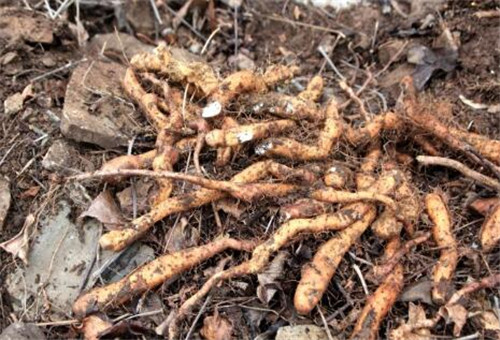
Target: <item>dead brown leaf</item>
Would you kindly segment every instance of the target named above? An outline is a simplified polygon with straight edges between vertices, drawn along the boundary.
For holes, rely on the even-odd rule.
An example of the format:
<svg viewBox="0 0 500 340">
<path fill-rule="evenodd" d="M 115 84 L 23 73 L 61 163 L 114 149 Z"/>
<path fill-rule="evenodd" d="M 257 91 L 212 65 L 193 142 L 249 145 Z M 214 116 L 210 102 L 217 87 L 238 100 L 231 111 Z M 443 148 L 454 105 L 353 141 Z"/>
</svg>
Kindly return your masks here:
<svg viewBox="0 0 500 340">
<path fill-rule="evenodd" d="M 240 207 L 239 208 L 239 204 L 237 200 L 233 199 L 223 199 L 221 200 L 216 202 L 215 205 L 217 210 L 221 210 L 226 213 L 236 218 L 236 219 L 240 219 L 242 215 L 245 211 L 246 210 Z"/>
<path fill-rule="evenodd" d="M 230 340 L 232 334 L 233 328 L 231 324 L 227 319 L 222 317 L 216 312 L 213 316 L 209 316 L 204 319 L 203 327 L 200 332 L 203 337 L 208 340 Z"/>
<path fill-rule="evenodd" d="M 119 229 L 124 225 L 125 221 L 119 208 L 114 199 L 113 195 L 107 190 L 105 190 L 98 195 L 92 202 L 86 211 L 82 213 L 79 217 L 80 220 L 85 217 L 89 217 L 94 218 L 101 222 L 107 229 L 114 230 Z"/>
<path fill-rule="evenodd" d="M 420 305 L 416 305 L 410 302 L 409 306 L 408 317 L 408 321 L 404 323 L 395 329 L 391 330 L 389 336 L 390 340 L 429 340 L 434 339 L 430 332 L 428 328 L 432 327 L 434 321 L 426 318 L 424 308 Z"/>
<path fill-rule="evenodd" d="M 165 237 L 166 241 L 166 250 L 170 253 L 174 252 L 197 245 L 199 239 L 199 235 L 198 230 L 194 228 L 190 228 L 187 219 L 183 217 L 180 219 L 179 223 L 170 229 Z"/>
<path fill-rule="evenodd" d="M 29 214 L 26 218 L 23 227 L 19 233 L 11 239 L 4 242 L 0 244 L 0 247 L 14 256 L 20 258 L 27 266 L 28 262 L 28 256 L 30 239 L 32 236 L 35 229 L 35 223 L 36 219 L 33 214 Z"/>
<path fill-rule="evenodd" d="M 25 199 L 30 197 L 34 197 L 38 194 L 40 190 L 40 186 L 33 186 L 31 187 L 20 194 L 19 197 L 21 199 Z"/>
<path fill-rule="evenodd" d="M 283 274 L 284 266 L 285 262 L 288 257 L 288 252 L 279 252 L 269 265 L 266 270 L 259 274 L 257 276 L 259 282 L 259 286 L 257 288 L 257 296 L 263 303 L 268 304 L 269 302 L 277 291 L 277 289 L 271 286 L 276 286 L 277 280 L 282 278 Z"/>
<path fill-rule="evenodd" d="M 460 335 L 462 329 L 466 322 L 468 314 L 466 308 L 459 304 L 453 304 L 451 305 L 446 305 L 440 308 L 439 313 L 446 321 L 446 323 L 454 323 L 453 333 L 456 338 Z"/>
<path fill-rule="evenodd" d="M 104 331 L 112 327 L 112 323 L 104 319 L 106 318 L 98 315 L 90 315 L 83 320 L 83 324 L 81 330 L 83 334 L 85 340 L 97 340 L 100 338 L 100 334 Z"/>
<path fill-rule="evenodd" d="M 431 290 L 433 286 L 433 282 L 429 280 L 424 280 L 411 285 L 404 290 L 399 299 L 401 301 L 409 302 L 410 301 L 414 302 L 415 301 L 421 301 L 431 305 L 433 304 L 431 296 Z"/>
</svg>

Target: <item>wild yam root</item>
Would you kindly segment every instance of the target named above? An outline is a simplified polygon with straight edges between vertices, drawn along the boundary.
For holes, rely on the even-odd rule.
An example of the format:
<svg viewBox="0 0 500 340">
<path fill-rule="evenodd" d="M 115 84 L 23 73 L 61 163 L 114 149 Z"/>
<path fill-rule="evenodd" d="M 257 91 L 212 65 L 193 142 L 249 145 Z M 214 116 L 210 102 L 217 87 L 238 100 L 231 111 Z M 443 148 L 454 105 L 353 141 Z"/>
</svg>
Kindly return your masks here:
<svg viewBox="0 0 500 340">
<path fill-rule="evenodd" d="M 238 250 L 251 251 L 255 246 L 255 242 L 251 241 L 242 241 L 229 238 L 223 238 L 202 246 L 190 248 L 162 256 L 136 269 L 124 278 L 118 281 L 102 287 L 95 288 L 83 294 L 77 299 L 73 305 L 73 312 L 77 318 L 82 318 L 89 314 L 126 301 L 139 294 L 154 288 L 172 277 L 188 270 L 211 257 L 229 248 Z"/>
<path fill-rule="evenodd" d="M 432 231 L 434 239 L 438 246 L 442 247 L 440 257 L 433 270 L 433 285 L 432 295 L 433 301 L 439 304 L 444 304 L 451 291 L 452 281 L 458 260 L 458 253 L 456 241 L 452 231 L 452 224 L 451 217 L 446 204 L 440 194 L 432 193 L 426 196 L 425 201 L 426 209 L 433 224 Z"/>
<path fill-rule="evenodd" d="M 381 323 L 396 301 L 404 285 L 403 266 L 398 263 L 382 282 L 373 294 L 369 296 L 351 335 L 350 340 L 374 340 L 378 339 L 379 328 Z M 393 256 L 400 246 L 400 242 L 399 237 L 395 237 L 388 242 L 385 249 L 384 257 L 388 259 Z"/>
</svg>

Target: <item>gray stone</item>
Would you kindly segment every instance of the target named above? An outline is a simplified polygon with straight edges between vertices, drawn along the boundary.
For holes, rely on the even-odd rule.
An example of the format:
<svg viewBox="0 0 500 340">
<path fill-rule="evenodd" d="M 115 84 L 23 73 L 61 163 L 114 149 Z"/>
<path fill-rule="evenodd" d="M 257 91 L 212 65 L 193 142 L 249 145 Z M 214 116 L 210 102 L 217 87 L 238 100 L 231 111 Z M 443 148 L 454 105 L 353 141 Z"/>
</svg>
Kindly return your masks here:
<svg viewBox="0 0 500 340">
<path fill-rule="evenodd" d="M 126 68 L 120 64 L 114 62 L 94 61 L 81 64 L 74 70 L 67 88 L 61 122 L 61 132 L 67 137 L 74 140 L 98 145 L 104 148 L 110 148 L 127 145 L 129 139 L 136 133 L 137 126 L 131 122 L 136 118 L 133 107 L 124 100 L 125 96 L 121 87 L 121 82 L 124 77 Z"/>
<path fill-rule="evenodd" d="M 3 224 L 7 215 L 10 205 L 11 202 L 10 187 L 8 179 L 0 177 L 0 232 L 3 228 Z"/>
<path fill-rule="evenodd" d="M 327 340 L 328 336 L 323 328 L 313 325 L 297 325 L 293 326 L 286 326 L 279 328 L 275 340 L 288 340 L 292 339 L 297 340 Z"/>
<path fill-rule="evenodd" d="M 6 115 L 11 115 L 16 113 L 22 110 L 24 101 L 24 99 L 21 93 L 16 93 L 6 98 L 4 102 L 4 111 Z"/>
<path fill-rule="evenodd" d="M 42 167 L 50 171 L 53 171 L 65 175 L 69 174 L 73 174 L 78 170 L 76 169 L 78 153 L 75 148 L 70 145 L 64 140 L 56 140 L 50 147 L 44 157 L 42 161 Z"/>
<path fill-rule="evenodd" d="M 129 60 L 136 54 L 144 52 L 152 52 L 155 46 L 148 45 L 143 43 L 131 35 L 123 33 L 107 33 L 105 34 L 98 34 L 93 37 L 89 44 L 88 50 L 93 54 L 105 53 L 105 55 L 112 54 L 120 57 L 124 55 Z"/>
<path fill-rule="evenodd" d="M 7 291 L 10 295 L 14 310 L 19 311 L 27 311 L 29 319 L 37 318 L 42 312 L 46 314 L 47 302 L 50 306 L 50 313 L 54 315 L 65 316 L 71 309 L 72 304 L 79 294 L 84 284 L 86 274 L 90 269 L 96 255 L 100 227 L 94 222 L 90 221 L 82 226 L 77 226 L 69 220 L 70 208 L 67 202 L 62 201 L 58 212 L 55 216 L 50 216 L 40 222 L 39 233 L 32 243 L 27 266 L 19 268 L 8 276 L 6 282 Z"/>
<path fill-rule="evenodd" d="M 1 332 L 0 336 L 0 340 L 44 340 L 46 339 L 45 335 L 40 328 L 33 324 L 27 323 L 17 322 L 10 325 Z"/>
</svg>

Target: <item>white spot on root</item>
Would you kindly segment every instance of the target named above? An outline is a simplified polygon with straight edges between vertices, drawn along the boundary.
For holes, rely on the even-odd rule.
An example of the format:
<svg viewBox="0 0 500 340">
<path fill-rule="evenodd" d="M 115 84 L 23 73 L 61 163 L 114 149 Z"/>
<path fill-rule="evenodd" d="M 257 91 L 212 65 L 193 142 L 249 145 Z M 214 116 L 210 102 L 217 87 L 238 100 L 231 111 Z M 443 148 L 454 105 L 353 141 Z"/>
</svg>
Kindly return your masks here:
<svg viewBox="0 0 500 340">
<path fill-rule="evenodd" d="M 285 108 L 285 112 L 288 114 L 292 114 L 294 111 L 294 107 L 292 103 L 291 102 L 287 102 Z"/>
<path fill-rule="evenodd" d="M 260 102 L 262 103 L 258 103 L 253 106 L 252 109 L 254 113 L 259 113 L 262 109 L 264 107 L 264 103 Z"/>
<path fill-rule="evenodd" d="M 333 173 L 337 172 L 337 167 L 334 166 L 329 169 L 328 170 L 329 173 Z"/>
<path fill-rule="evenodd" d="M 262 143 L 255 148 L 255 153 L 258 155 L 265 155 L 266 152 L 273 147 L 273 146 L 272 142 L 266 142 Z"/>
<path fill-rule="evenodd" d="M 240 143 L 244 143 L 252 140 L 253 138 L 253 133 L 250 131 L 246 131 L 237 134 L 237 138 Z"/>
<path fill-rule="evenodd" d="M 202 117 L 205 118 L 209 118 L 217 116 L 221 113 L 222 109 L 222 108 L 221 104 L 217 101 L 210 103 L 202 109 Z"/>
</svg>

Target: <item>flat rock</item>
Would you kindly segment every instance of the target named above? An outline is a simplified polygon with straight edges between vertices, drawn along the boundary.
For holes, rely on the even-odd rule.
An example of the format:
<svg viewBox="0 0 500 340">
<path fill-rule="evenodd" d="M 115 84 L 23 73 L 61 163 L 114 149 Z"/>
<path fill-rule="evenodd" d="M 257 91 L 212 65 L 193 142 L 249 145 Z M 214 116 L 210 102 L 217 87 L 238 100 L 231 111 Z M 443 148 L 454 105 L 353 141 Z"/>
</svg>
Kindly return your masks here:
<svg viewBox="0 0 500 340">
<path fill-rule="evenodd" d="M 137 132 L 137 128 L 133 121 L 136 117 L 132 106 L 127 104 L 123 98 L 126 98 L 121 87 L 121 82 L 124 77 L 126 68 L 119 63 L 99 61 L 82 63 L 74 70 L 67 88 L 61 122 L 61 132 L 68 138 L 81 142 L 95 144 L 104 148 L 110 148 L 127 145 L 129 139 Z"/>
<path fill-rule="evenodd" d="M 62 175 L 74 174 L 76 170 L 78 153 L 77 150 L 66 141 L 62 140 L 56 140 L 49 148 L 42 161 L 42 167 L 50 171 L 56 172 Z"/>
<path fill-rule="evenodd" d="M 93 37 L 88 46 L 88 51 L 93 54 L 103 53 L 107 56 L 116 57 L 122 57 L 124 54 L 129 61 L 135 54 L 145 52 L 151 52 L 154 50 L 154 46 L 145 44 L 140 41 L 133 36 L 125 33 L 107 33 L 105 34 L 98 34 Z"/>
<path fill-rule="evenodd" d="M 27 319 L 37 318 L 50 304 L 50 314 L 64 316 L 71 310 L 71 306 L 83 287 L 87 272 L 94 261 L 96 253 L 100 229 L 97 223 L 90 221 L 79 227 L 70 221 L 70 205 L 62 200 L 58 213 L 45 219 L 40 222 L 39 233 L 33 241 L 31 250 L 28 257 L 28 263 L 27 267 L 21 267 L 7 277 L 6 286 L 15 311 L 28 311 Z M 30 308 L 26 309 L 29 304 Z"/>
<path fill-rule="evenodd" d="M 6 7 L 0 9 L 0 39 L 4 39 L 9 41 L 16 40 L 25 40 L 29 42 L 40 43 L 45 43 L 49 44 L 53 42 L 54 38 L 53 34 L 54 28 L 50 20 L 40 12 L 16 7 Z"/>
<path fill-rule="evenodd" d="M 21 93 L 16 93 L 6 98 L 4 102 L 4 111 L 7 116 L 14 114 L 22 110 L 24 101 L 24 99 Z"/>
<path fill-rule="evenodd" d="M 10 325 L 4 329 L 0 335 L 0 340 L 44 340 L 46 339 L 45 335 L 40 328 L 33 324 L 29 323 L 16 322 Z"/>
<path fill-rule="evenodd" d="M 7 215 L 8 211 L 10 207 L 11 199 L 10 191 L 10 187 L 8 179 L 0 177 L 0 232 L 3 228 L 3 224 Z"/>
<path fill-rule="evenodd" d="M 146 263 L 151 261 L 156 257 L 153 249 L 147 245 L 136 242 L 121 253 L 117 253 L 113 251 L 105 250 L 100 250 L 99 258 L 94 265 L 84 290 L 90 290 L 94 285 L 99 278 L 105 284 L 116 282 L 127 275 L 136 268 Z M 102 272 L 101 268 L 106 268 Z"/>
<path fill-rule="evenodd" d="M 297 340 L 327 340 L 328 336 L 323 328 L 313 325 L 296 325 L 294 326 L 285 326 L 278 329 L 277 334 L 275 340 L 290 340 L 292 339 Z"/>
</svg>

